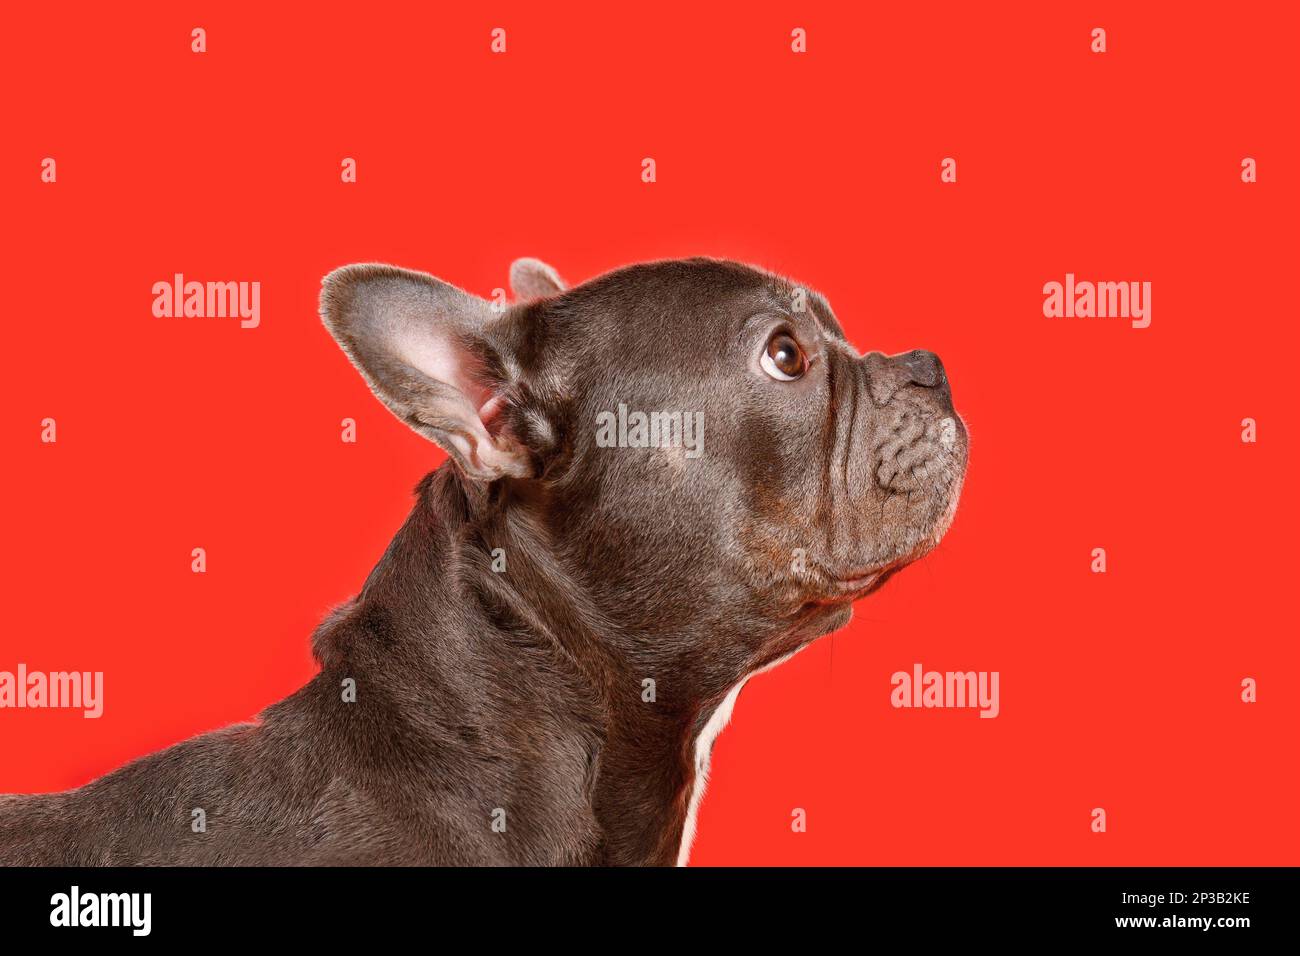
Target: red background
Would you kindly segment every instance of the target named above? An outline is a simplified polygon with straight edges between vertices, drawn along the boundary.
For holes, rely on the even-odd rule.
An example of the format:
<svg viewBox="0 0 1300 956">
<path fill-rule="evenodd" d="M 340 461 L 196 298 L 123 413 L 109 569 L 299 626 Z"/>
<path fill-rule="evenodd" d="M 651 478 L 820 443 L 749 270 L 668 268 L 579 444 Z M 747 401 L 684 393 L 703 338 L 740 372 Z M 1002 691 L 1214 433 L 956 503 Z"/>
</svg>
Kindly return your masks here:
<svg viewBox="0 0 1300 956">
<path fill-rule="evenodd" d="M 630 261 L 700 253 L 755 262 L 821 288 L 859 349 L 939 351 L 972 434 L 971 468 L 957 523 L 938 551 L 859 606 L 852 626 L 749 685 L 717 747 L 693 862 L 703 864 L 1279 864 L 1298 860 L 1295 419 L 1298 25 L 1295 5 L 1028 4 L 991 11 L 983 5 L 616 5 L 556 11 L 529 4 L 391 9 L 375 3 L 289 14 L 264 5 L 154 3 L 133 12 L 24 3 L 0 36 L 6 103 L 1 164 L 6 243 L 3 400 L 5 621 L 0 633 L 0 668 L 104 670 L 106 711 L 99 721 L 61 710 L 0 712 L 0 792 L 67 789 L 175 740 L 250 716 L 310 678 L 309 633 L 327 609 L 354 593 L 407 512 L 416 480 L 444 457 L 376 403 L 315 316 L 320 276 L 338 264 L 377 259 L 425 270 L 487 296 L 515 256 L 539 256 L 576 282 Z M 1001 671 L 1001 717 L 889 707 L 889 675 L 920 660 L 927 668 Z M 1043 318 L 1042 285 L 1069 272 L 1088 279 L 1152 281 L 1152 324 Z M 151 285 L 179 271 L 193 279 L 262 281 L 261 328 L 226 320 L 153 318 Z M 508 29 L 508 53 L 488 52 L 492 27 Z M 58 419 L 58 444 L 38 441 L 43 417 Z M 1092 548 L 1108 549 L 1109 573 L 1089 572 Z M 358 444 L 339 441 L 341 418 L 359 421 Z M 1259 703 L 1239 701 L 1244 676 L 1259 680 Z M 207 28 L 208 53 L 189 52 L 192 27 Z M 1258 159 L 1259 183 L 1241 183 L 1242 157 Z M 193 547 L 208 549 L 208 574 L 190 573 Z M 340 183 L 341 158 L 357 159 L 359 182 Z M 944 156 L 958 159 L 958 183 L 939 182 Z M 808 29 L 808 53 L 789 51 L 794 26 Z M 1089 52 L 1094 26 L 1108 30 L 1108 53 Z M 1239 440 L 1245 416 L 1259 420 L 1258 444 Z M 1108 833 L 1090 832 L 1092 807 L 1108 810 Z M 44 156 L 58 160 L 57 184 L 39 181 Z M 639 180 L 645 156 L 657 159 L 658 183 Z M 808 811 L 807 833 L 790 831 L 794 807 Z"/>
</svg>

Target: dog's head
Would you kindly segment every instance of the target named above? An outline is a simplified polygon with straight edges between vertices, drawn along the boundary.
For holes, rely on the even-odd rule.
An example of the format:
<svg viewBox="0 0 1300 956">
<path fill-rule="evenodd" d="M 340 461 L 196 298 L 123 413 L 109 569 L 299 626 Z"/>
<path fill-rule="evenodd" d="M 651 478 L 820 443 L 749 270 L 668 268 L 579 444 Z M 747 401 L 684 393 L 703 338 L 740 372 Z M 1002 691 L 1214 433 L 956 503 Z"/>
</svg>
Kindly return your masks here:
<svg viewBox="0 0 1300 956">
<path fill-rule="evenodd" d="M 763 665 L 848 621 L 851 602 L 933 547 L 952 521 L 966 466 L 967 437 L 940 360 L 930 352 L 861 355 L 846 339 L 826 300 L 815 291 L 759 270 L 730 262 L 697 259 L 630 266 L 567 290 L 554 270 L 535 260 L 520 260 L 510 270 L 517 303 L 497 306 L 425 274 L 379 265 L 346 266 L 326 278 L 320 307 L 325 323 L 379 397 L 399 418 L 446 449 L 465 483 L 502 490 L 494 499 L 528 511 L 566 572 L 629 642 L 660 634 L 648 656 L 681 661 L 701 652 L 700 642 L 740 671 Z"/>
</svg>

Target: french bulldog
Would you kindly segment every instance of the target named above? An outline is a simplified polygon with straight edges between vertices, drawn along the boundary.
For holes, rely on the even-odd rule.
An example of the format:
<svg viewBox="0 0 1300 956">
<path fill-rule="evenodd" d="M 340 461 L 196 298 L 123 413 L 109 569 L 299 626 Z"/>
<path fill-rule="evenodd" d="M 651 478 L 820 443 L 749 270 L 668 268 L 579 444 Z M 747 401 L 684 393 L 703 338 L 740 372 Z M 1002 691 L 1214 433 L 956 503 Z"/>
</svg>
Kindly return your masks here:
<svg viewBox="0 0 1300 956">
<path fill-rule="evenodd" d="M 968 440 L 942 363 L 928 351 L 858 354 L 820 293 L 757 268 L 708 258 L 632 265 L 568 289 L 552 267 L 528 258 L 510 268 L 515 303 L 489 302 L 430 275 L 386 265 L 347 265 L 324 278 L 320 317 L 377 397 L 402 421 L 446 450 L 449 460 L 418 483 L 414 508 L 358 594 L 323 621 L 312 639 L 319 675 L 255 720 L 181 742 L 67 793 L 0 797 L 0 863 L 27 865 L 208 864 L 662 865 L 687 862 L 712 745 L 746 680 L 848 622 L 854 603 L 934 547 L 952 522 L 966 468 Z"/>
</svg>

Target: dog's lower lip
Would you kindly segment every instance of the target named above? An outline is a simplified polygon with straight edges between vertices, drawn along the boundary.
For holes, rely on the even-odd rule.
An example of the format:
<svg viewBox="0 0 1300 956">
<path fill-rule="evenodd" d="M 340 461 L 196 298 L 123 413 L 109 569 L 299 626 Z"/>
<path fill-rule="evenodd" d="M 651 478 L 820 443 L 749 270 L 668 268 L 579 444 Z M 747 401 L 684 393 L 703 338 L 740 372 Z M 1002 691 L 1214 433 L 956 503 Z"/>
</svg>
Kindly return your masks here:
<svg viewBox="0 0 1300 956">
<path fill-rule="evenodd" d="M 842 605 L 846 601 L 853 601 L 869 592 L 878 584 L 886 569 L 880 568 L 870 571 L 859 572 L 851 575 L 827 577 L 827 587 L 825 594 L 809 603 L 818 607 Z"/>
<path fill-rule="evenodd" d="M 842 592 L 854 592 L 870 586 L 880 576 L 884 569 L 875 569 L 836 578 L 835 582 Z"/>
<path fill-rule="evenodd" d="M 837 577 L 834 581 L 841 599 L 845 597 L 857 598 L 872 592 L 881 585 L 899 568 L 906 564 L 906 560 L 895 560 L 871 569 L 858 570 L 849 575 Z"/>
</svg>

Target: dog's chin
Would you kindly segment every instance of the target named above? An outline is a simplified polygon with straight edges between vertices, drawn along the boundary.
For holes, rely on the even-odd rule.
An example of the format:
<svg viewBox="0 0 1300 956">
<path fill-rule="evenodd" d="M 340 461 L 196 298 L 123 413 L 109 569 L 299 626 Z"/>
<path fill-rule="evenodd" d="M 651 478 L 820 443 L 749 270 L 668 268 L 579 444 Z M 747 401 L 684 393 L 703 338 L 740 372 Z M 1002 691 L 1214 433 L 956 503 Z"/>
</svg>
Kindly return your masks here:
<svg viewBox="0 0 1300 956">
<path fill-rule="evenodd" d="M 963 467 L 951 481 L 944 500 L 931 509 L 936 515 L 926 526 L 909 528 L 903 535 L 904 542 L 893 556 L 883 560 L 878 557 L 872 565 L 830 580 L 822 593 L 804 602 L 791 635 L 794 649 L 846 626 L 852 618 L 853 603 L 876 592 L 893 576 L 905 567 L 924 557 L 935 548 L 951 526 L 954 519 L 964 477 Z M 789 654 L 792 650 L 783 650 L 781 654 Z"/>
<path fill-rule="evenodd" d="M 891 577 L 903 568 L 921 559 L 934 550 L 952 525 L 956 512 L 964 476 L 964 468 L 955 475 L 942 497 L 932 503 L 928 509 L 933 517 L 922 525 L 905 528 L 898 536 L 900 543 L 891 554 L 876 557 L 871 564 L 838 577 L 833 581 L 829 603 L 849 604 L 876 591 Z"/>
<path fill-rule="evenodd" d="M 943 497 L 940 501 L 937 516 L 930 524 L 929 530 L 925 533 L 923 549 L 917 557 L 922 556 L 935 548 L 951 527 L 955 517 L 964 482 L 965 472 L 964 460 L 960 467 L 956 468 Z"/>
</svg>

